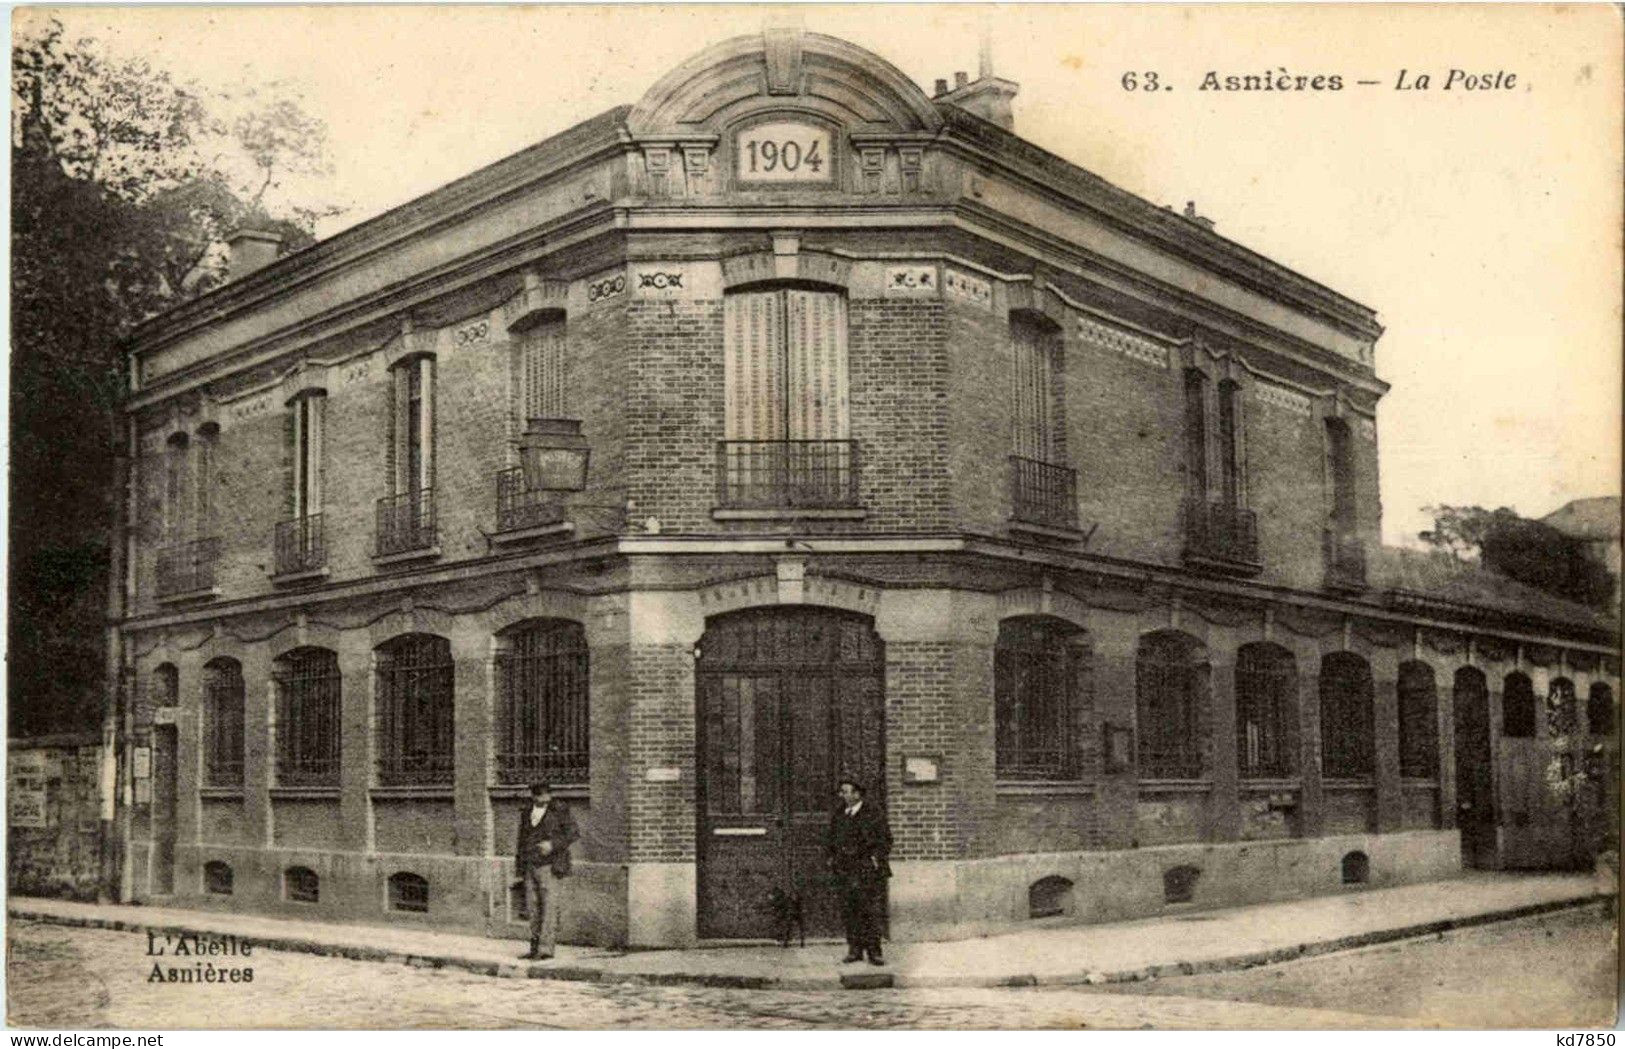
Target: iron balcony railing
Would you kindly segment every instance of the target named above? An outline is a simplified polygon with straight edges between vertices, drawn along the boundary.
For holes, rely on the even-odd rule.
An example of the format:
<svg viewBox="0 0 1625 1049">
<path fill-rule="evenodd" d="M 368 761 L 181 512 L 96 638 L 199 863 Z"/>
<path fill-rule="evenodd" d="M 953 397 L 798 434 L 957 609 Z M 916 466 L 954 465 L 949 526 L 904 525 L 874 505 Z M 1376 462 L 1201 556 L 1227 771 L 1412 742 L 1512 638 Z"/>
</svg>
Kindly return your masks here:
<svg viewBox="0 0 1625 1049">
<path fill-rule="evenodd" d="M 326 562 L 322 515 L 318 513 L 296 518 L 278 523 L 275 530 L 275 570 L 277 575 L 283 575 L 319 569 L 325 566 Z"/>
<path fill-rule="evenodd" d="M 1013 516 L 1018 521 L 1060 528 L 1073 529 L 1077 528 L 1076 471 L 1070 468 L 1018 456 L 1011 456 Z"/>
<path fill-rule="evenodd" d="M 718 506 L 733 509 L 846 508 L 857 507 L 858 443 L 851 440 L 724 440 L 718 444 Z"/>
<path fill-rule="evenodd" d="M 496 512 L 498 533 L 546 526 L 561 523 L 564 519 L 562 502 L 558 493 L 529 487 L 524 467 L 513 467 L 496 473 Z"/>
<path fill-rule="evenodd" d="M 1365 547 L 1357 534 L 1327 528 L 1323 533 L 1323 548 L 1326 586 L 1336 589 L 1363 589 L 1366 585 L 1366 564 Z"/>
<path fill-rule="evenodd" d="M 434 546 L 437 540 L 434 492 L 431 488 L 381 498 L 377 504 L 376 541 L 377 556 L 384 556 L 426 549 Z"/>
<path fill-rule="evenodd" d="M 157 558 L 157 592 L 161 597 L 207 590 L 215 586 L 216 568 L 220 547 L 219 538 L 209 538 L 174 545 L 160 549 Z"/>
<path fill-rule="evenodd" d="M 1190 558 L 1242 567 L 1257 567 L 1259 560 L 1256 515 L 1253 511 L 1224 502 L 1190 499 L 1184 505 L 1185 555 Z"/>
</svg>

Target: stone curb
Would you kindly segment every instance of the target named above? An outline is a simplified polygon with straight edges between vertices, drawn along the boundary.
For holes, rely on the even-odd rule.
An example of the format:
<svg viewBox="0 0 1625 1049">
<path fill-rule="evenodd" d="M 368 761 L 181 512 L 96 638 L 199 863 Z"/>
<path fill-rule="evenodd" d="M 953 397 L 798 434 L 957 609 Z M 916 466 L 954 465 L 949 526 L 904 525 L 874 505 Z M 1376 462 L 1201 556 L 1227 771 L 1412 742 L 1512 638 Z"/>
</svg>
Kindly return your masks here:
<svg viewBox="0 0 1625 1049">
<path fill-rule="evenodd" d="M 168 935 L 209 936 L 233 935 L 237 941 L 258 948 L 436 969 L 452 969 L 499 978 L 523 978 L 638 985 L 680 985 L 753 990 L 806 990 L 1094 985 L 1137 982 L 1172 976 L 1234 971 L 1604 903 L 1614 898 L 1607 894 L 1589 894 L 1276 948 L 1191 962 L 1179 961 L 1114 971 L 1079 971 L 1056 974 L 1018 974 L 999 976 L 911 975 L 888 972 L 841 973 L 825 977 L 789 977 L 673 972 L 651 973 L 619 972 L 579 965 L 524 965 L 448 955 L 414 954 L 356 945 L 327 943 L 298 937 L 223 934 L 207 927 L 52 914 L 9 905 L 6 913 L 12 918 L 65 926 Z"/>
</svg>

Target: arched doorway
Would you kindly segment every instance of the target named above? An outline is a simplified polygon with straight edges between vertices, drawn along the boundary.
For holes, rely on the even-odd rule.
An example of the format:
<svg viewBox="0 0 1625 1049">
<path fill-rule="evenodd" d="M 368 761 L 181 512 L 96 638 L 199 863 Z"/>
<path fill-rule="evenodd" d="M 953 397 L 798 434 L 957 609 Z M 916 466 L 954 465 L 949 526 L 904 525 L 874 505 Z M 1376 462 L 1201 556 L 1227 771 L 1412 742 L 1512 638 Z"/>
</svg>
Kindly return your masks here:
<svg viewBox="0 0 1625 1049">
<path fill-rule="evenodd" d="M 798 905 L 808 936 L 839 933 L 839 906 L 826 873 L 825 835 L 839 777 L 858 778 L 883 805 L 885 785 L 883 645 L 867 617 L 824 608 L 773 607 L 734 613 L 712 619 L 701 641 L 697 668 L 698 784 L 698 930 L 702 938 L 778 936 L 788 908 Z"/>
<path fill-rule="evenodd" d="M 1487 681 L 1483 673 L 1474 667 L 1462 667 L 1455 672 L 1453 698 L 1457 805 L 1463 863 L 1470 868 L 1491 869 L 1498 866 L 1497 826 Z"/>
</svg>

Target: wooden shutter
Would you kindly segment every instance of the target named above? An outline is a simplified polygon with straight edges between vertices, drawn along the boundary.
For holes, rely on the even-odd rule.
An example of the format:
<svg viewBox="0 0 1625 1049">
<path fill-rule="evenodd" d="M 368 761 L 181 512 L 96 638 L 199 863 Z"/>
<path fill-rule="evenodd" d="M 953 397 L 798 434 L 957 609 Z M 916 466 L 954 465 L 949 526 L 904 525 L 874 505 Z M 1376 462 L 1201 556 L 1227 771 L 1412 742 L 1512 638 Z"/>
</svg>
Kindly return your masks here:
<svg viewBox="0 0 1625 1049">
<path fill-rule="evenodd" d="M 785 378 L 782 354 L 783 332 L 780 292 L 750 292 L 725 296 L 724 374 L 725 388 L 725 438 L 731 440 L 779 440 L 785 436 Z"/>
<path fill-rule="evenodd" d="M 786 316 L 786 371 L 789 395 L 786 437 L 793 439 L 816 440 L 843 440 L 849 438 L 848 389 L 845 301 L 839 293 L 793 290 L 784 293 Z"/>
<path fill-rule="evenodd" d="M 525 335 L 522 343 L 520 416 L 522 427 L 531 419 L 566 417 L 564 385 L 565 343 L 565 326 L 563 320 L 552 320 L 538 326 Z"/>
<path fill-rule="evenodd" d="M 1032 324 L 1016 321 L 1010 326 L 1014 355 L 1014 453 L 1024 458 L 1045 463 L 1051 462 L 1054 454 L 1052 421 L 1053 383 L 1052 367 L 1049 354 L 1040 334 Z"/>
</svg>

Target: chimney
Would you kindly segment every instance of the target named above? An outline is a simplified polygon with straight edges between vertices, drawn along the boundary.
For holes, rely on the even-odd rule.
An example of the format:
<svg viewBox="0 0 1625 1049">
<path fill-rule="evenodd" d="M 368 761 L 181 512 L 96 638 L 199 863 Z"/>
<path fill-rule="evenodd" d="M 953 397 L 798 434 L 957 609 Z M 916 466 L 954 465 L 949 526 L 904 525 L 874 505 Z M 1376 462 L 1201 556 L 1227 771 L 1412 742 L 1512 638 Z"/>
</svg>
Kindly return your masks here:
<svg viewBox="0 0 1625 1049">
<path fill-rule="evenodd" d="M 954 88 L 948 92 L 946 81 L 938 79 L 936 99 L 951 103 L 1008 131 L 1013 131 L 1013 117 L 1011 103 L 1020 88 L 1016 83 L 998 77 L 994 74 L 990 35 L 984 30 L 978 56 L 978 79 L 970 81 L 966 72 L 956 71 L 954 75 Z"/>
<path fill-rule="evenodd" d="M 968 74 L 963 71 L 956 71 L 954 74 L 954 86 L 956 91 L 965 87 L 968 82 Z"/>
<path fill-rule="evenodd" d="M 941 96 L 948 93 L 948 81 L 944 78 L 937 78 L 935 81 L 935 87 L 934 96 Z"/>
<path fill-rule="evenodd" d="M 1187 201 L 1183 214 L 1183 217 L 1202 226 L 1207 229 L 1212 230 L 1215 226 L 1215 221 L 1199 214 L 1193 201 Z"/>
<path fill-rule="evenodd" d="M 276 261 L 282 240 L 280 235 L 267 231 L 248 228 L 239 228 L 225 236 L 229 251 L 227 280 L 232 281 L 238 280 Z"/>
</svg>

